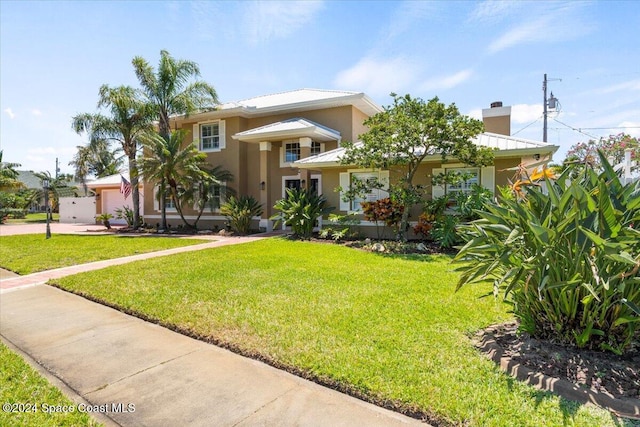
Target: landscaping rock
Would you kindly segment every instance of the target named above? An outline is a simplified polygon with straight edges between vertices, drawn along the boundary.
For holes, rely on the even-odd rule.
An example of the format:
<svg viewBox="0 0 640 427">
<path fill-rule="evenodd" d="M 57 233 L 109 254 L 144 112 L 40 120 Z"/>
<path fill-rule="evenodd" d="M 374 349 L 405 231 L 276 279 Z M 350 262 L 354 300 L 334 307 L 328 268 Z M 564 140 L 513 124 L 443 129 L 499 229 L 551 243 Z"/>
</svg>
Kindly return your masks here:
<svg viewBox="0 0 640 427">
<path fill-rule="evenodd" d="M 379 243 L 375 243 L 372 247 L 372 251 L 377 252 L 385 252 L 386 250 L 385 246 L 383 244 Z"/>
</svg>

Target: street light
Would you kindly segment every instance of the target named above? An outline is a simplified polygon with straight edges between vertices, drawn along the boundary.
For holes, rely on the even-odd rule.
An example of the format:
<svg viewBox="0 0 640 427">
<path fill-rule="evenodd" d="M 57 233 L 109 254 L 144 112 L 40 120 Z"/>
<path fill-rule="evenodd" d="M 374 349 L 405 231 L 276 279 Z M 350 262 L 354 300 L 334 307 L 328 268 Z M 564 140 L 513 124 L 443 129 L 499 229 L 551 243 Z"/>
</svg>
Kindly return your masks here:
<svg viewBox="0 0 640 427">
<path fill-rule="evenodd" d="M 46 226 L 46 239 L 50 239 L 51 237 L 50 227 L 49 208 L 49 180 L 47 179 L 43 179 L 42 183 L 44 191 L 45 201 Z"/>
</svg>

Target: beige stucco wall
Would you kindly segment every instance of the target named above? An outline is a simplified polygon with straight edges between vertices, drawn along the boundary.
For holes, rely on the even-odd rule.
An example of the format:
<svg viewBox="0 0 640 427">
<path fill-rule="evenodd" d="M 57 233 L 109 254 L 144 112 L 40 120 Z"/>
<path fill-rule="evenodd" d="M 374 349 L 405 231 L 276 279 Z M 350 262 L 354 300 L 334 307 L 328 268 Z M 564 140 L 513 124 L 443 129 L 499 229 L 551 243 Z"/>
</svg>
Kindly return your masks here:
<svg viewBox="0 0 640 427">
<path fill-rule="evenodd" d="M 292 118 L 302 117 L 340 132 L 342 140 L 357 140 L 359 134 L 367 130 L 362 123 L 368 116 L 351 105 L 300 112 L 291 112 L 251 118 L 237 117 L 222 118 L 225 122 L 225 148 L 220 151 L 206 153 L 208 163 L 225 168 L 234 175 L 234 181 L 227 184 L 234 188 L 239 195 L 249 195 L 261 201 L 262 192 L 268 192 L 268 203 L 264 207 L 263 219 L 274 214 L 273 203 L 282 197 L 283 177 L 296 177 L 299 173 L 298 168 L 281 167 L 281 153 L 282 141 L 271 142 L 271 151 L 267 153 L 270 170 L 265 191 L 260 188 L 261 179 L 260 144 L 256 142 L 247 143 L 235 140 L 231 137 L 237 133 Z M 150 224 L 158 224 L 160 212 L 154 209 L 153 183 L 146 183 L 144 187 L 144 209 L 148 214 Z M 187 131 L 183 142 L 185 146 L 193 142 L 193 125 L 219 119 L 204 120 L 205 115 L 189 117 L 178 125 Z M 208 222 L 207 217 L 211 217 L 212 213 L 206 209 L 199 224 L 204 227 L 214 225 L 221 226 L 225 223 L 220 219 Z M 167 212 L 169 221 L 174 227 L 182 222 L 175 212 Z M 323 142 L 325 152 L 338 147 L 340 141 Z M 185 208 L 184 215 L 196 215 L 195 210 Z M 323 189 L 328 188 L 323 176 L 321 185 Z M 309 175 L 321 173 L 318 171 L 309 171 Z M 338 184 L 329 187 L 332 191 Z M 220 217 L 218 212 L 212 215 Z"/>
</svg>

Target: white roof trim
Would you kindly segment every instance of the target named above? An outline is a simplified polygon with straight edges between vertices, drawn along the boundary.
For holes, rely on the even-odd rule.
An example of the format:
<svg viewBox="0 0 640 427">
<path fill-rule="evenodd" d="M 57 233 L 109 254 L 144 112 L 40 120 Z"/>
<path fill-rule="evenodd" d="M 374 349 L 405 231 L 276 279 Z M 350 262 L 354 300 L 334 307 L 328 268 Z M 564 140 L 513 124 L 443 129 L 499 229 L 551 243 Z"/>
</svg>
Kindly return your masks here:
<svg viewBox="0 0 640 427">
<path fill-rule="evenodd" d="M 370 116 L 384 110 L 363 92 L 311 89 L 306 88 L 291 91 L 255 97 L 240 101 L 224 103 L 218 106 L 216 110 L 194 114 L 188 117 L 182 116 L 171 117 L 173 121 L 199 121 L 211 119 L 238 116 L 248 118 L 293 111 L 305 111 L 351 105 Z"/>
<path fill-rule="evenodd" d="M 281 140 L 289 138 L 302 137 L 309 137 L 318 141 L 335 141 L 341 139 L 340 132 L 306 119 L 300 118 L 295 118 L 270 124 L 260 127 L 237 133 L 231 137 L 234 139 L 246 142 L 255 142 Z"/>
<path fill-rule="evenodd" d="M 491 133 L 484 132 L 472 140 L 477 145 L 498 149 L 494 154 L 496 158 L 500 158 L 538 154 L 553 154 L 560 148 L 558 146 L 538 141 L 529 140 Z M 320 154 L 296 161 L 294 165 L 300 168 L 307 169 L 322 167 L 333 167 L 341 165 L 341 159 L 345 149 L 341 147 Z M 424 162 L 433 162 L 441 159 L 440 155 L 436 154 L 425 157 Z"/>
</svg>

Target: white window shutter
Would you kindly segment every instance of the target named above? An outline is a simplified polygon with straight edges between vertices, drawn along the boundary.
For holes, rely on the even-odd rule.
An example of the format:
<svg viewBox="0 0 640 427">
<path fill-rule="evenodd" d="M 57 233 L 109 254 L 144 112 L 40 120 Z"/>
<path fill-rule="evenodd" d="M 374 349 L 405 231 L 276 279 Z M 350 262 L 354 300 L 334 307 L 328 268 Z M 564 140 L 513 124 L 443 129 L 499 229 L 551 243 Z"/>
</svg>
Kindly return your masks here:
<svg viewBox="0 0 640 427">
<path fill-rule="evenodd" d="M 379 180 L 383 185 L 383 186 L 379 191 L 378 201 L 380 199 L 388 198 L 389 196 L 389 171 L 380 171 L 379 174 Z"/>
<path fill-rule="evenodd" d="M 200 146 L 199 141 L 200 137 L 199 132 L 199 125 L 194 123 L 193 128 L 192 134 L 193 138 L 193 143 L 195 147 L 199 150 L 200 150 Z"/>
<path fill-rule="evenodd" d="M 344 190 L 348 190 L 350 186 L 349 172 L 344 172 L 339 174 L 339 181 L 340 187 Z M 340 192 L 340 211 L 348 212 L 350 209 L 350 204 L 347 200 L 346 202 L 343 200 L 344 192 Z"/>
<path fill-rule="evenodd" d="M 489 166 L 481 168 L 480 177 L 481 186 L 489 190 L 493 193 L 495 193 L 495 166 Z"/>
<path fill-rule="evenodd" d="M 160 208 L 158 198 L 158 187 L 156 186 L 153 191 L 154 210 L 159 212 Z"/>
<path fill-rule="evenodd" d="M 433 185 L 432 183 L 432 199 L 435 199 L 439 197 L 444 196 L 445 192 L 444 188 L 442 186 L 438 185 Z M 432 170 L 432 177 L 434 177 L 444 173 L 446 171 L 442 168 L 435 168 L 433 169 Z"/>
<path fill-rule="evenodd" d="M 226 148 L 226 139 L 225 124 L 225 120 L 220 120 L 219 123 L 219 147 L 221 150 Z"/>
</svg>

